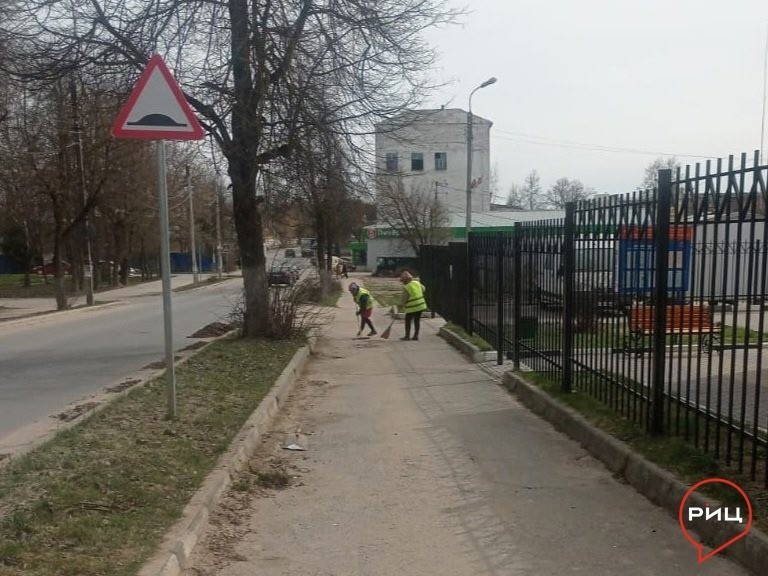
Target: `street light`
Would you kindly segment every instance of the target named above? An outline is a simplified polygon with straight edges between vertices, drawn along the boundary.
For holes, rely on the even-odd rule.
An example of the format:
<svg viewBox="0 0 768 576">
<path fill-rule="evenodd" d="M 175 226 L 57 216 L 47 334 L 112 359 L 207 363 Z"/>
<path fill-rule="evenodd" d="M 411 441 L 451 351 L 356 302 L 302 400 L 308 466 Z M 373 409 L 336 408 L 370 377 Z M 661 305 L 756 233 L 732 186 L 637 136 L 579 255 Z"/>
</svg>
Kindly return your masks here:
<svg viewBox="0 0 768 576">
<path fill-rule="evenodd" d="M 221 176 L 217 162 L 212 133 L 210 135 L 210 146 L 215 175 L 215 197 L 216 253 L 216 264 L 217 278 L 222 279 L 223 264 L 222 253 L 223 249 L 221 233 L 220 202 L 221 193 L 220 186 L 220 178 Z"/>
<path fill-rule="evenodd" d="M 191 184 L 190 167 L 188 163 L 186 166 L 186 183 L 189 205 L 189 217 L 190 235 L 191 257 L 193 280 L 193 284 L 196 285 L 199 283 L 199 276 L 197 260 L 195 234 L 194 212 L 193 191 Z"/>
<path fill-rule="evenodd" d="M 760 160 L 761 164 L 765 159 L 764 144 L 766 113 L 766 92 L 768 76 L 768 28 L 766 34 L 766 38 L 763 68 L 763 101 L 762 112 L 761 127 L 760 150 Z"/>
<path fill-rule="evenodd" d="M 83 148 L 82 139 L 82 132 L 80 124 L 77 97 L 77 90 L 74 78 L 70 79 L 70 92 L 72 111 L 72 130 L 73 134 L 76 138 L 75 146 L 77 165 L 77 170 L 79 174 L 82 198 L 83 220 L 83 239 L 85 243 L 85 262 L 83 268 L 83 276 L 86 292 L 86 305 L 94 305 L 93 267 L 90 236 L 89 236 L 88 213 L 88 196 L 85 173 Z"/>
<path fill-rule="evenodd" d="M 469 102 L 467 116 L 467 167 L 466 190 L 466 237 L 468 242 L 471 227 L 472 199 L 472 155 L 473 133 L 473 120 L 471 104 L 474 93 L 478 90 L 493 84 L 497 81 L 497 77 L 492 77 L 487 80 L 472 90 L 469 97 Z"/>
<path fill-rule="evenodd" d="M 222 259 L 222 251 L 223 247 L 222 242 L 221 230 L 220 191 L 220 182 L 218 170 L 216 168 L 215 197 L 215 216 L 216 238 L 216 266 L 217 276 L 220 280 L 222 277 L 223 264 Z"/>
</svg>

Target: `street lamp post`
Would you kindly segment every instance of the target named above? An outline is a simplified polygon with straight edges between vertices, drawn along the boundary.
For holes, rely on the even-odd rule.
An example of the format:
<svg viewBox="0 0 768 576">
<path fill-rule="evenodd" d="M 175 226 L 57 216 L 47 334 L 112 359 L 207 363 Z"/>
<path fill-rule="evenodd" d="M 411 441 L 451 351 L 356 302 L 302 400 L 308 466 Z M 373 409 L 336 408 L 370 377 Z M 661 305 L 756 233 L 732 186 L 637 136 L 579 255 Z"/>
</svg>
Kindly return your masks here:
<svg viewBox="0 0 768 576">
<path fill-rule="evenodd" d="M 194 210 L 193 199 L 193 192 L 191 184 L 190 167 L 188 164 L 186 167 L 186 183 L 188 195 L 189 207 L 190 242 L 192 264 L 193 284 L 197 284 L 199 281 L 199 276 L 197 260 L 195 236 Z"/>
<path fill-rule="evenodd" d="M 467 116 L 467 165 L 466 188 L 466 237 L 468 242 L 471 227 L 472 199 L 472 156 L 473 134 L 473 120 L 471 104 L 474 93 L 478 90 L 493 84 L 497 81 L 497 77 L 492 77 L 487 80 L 472 90 L 469 97 L 469 102 Z"/>
<path fill-rule="evenodd" d="M 221 199 L 220 179 L 221 175 L 216 160 L 216 153 L 214 147 L 213 137 L 211 133 L 210 145 L 215 174 L 215 215 L 216 237 L 216 267 L 217 277 L 221 280 L 223 273 L 223 250 L 221 230 L 220 197 Z"/>
<path fill-rule="evenodd" d="M 217 276 L 220 280 L 222 277 L 222 251 L 221 222 L 220 199 L 219 176 L 218 171 L 216 175 L 215 198 L 216 240 L 216 264 Z"/>
<path fill-rule="evenodd" d="M 765 127 L 766 115 L 766 91 L 768 79 L 768 28 L 766 34 L 766 38 L 763 68 L 763 100 L 761 124 L 760 153 L 760 162 L 763 163 L 765 159 L 764 146 Z"/>
<path fill-rule="evenodd" d="M 70 91 L 72 110 L 72 128 L 73 134 L 77 139 L 75 146 L 77 165 L 77 170 L 79 174 L 82 198 L 83 220 L 83 238 L 85 245 L 85 261 L 83 267 L 83 276 L 86 292 L 86 305 L 94 305 L 93 268 L 91 246 L 88 222 L 88 196 L 85 173 L 81 126 L 80 125 L 77 95 L 77 90 L 74 78 L 70 80 Z"/>
</svg>

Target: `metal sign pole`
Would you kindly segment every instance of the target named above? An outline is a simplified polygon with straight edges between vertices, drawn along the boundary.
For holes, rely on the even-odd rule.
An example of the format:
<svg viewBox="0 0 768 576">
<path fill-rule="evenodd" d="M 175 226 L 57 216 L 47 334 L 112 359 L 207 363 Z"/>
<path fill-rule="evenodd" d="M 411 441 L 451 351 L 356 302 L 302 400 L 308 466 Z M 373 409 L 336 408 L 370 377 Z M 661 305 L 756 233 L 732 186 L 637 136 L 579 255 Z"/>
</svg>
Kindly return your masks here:
<svg viewBox="0 0 768 576">
<path fill-rule="evenodd" d="M 205 132 L 189 106 L 184 95 L 159 54 L 151 57 L 125 105 L 121 110 L 112 128 L 112 135 L 118 138 L 130 138 L 156 141 L 158 182 L 160 206 L 159 214 L 160 218 L 161 252 L 160 257 L 161 268 L 165 342 L 165 358 L 167 382 L 167 416 L 174 419 L 177 413 L 172 320 L 170 264 L 170 240 L 168 198 L 166 184 L 166 159 L 165 140 L 199 140 L 204 138 Z"/>
<path fill-rule="evenodd" d="M 176 406 L 176 391 L 173 340 L 173 334 L 171 294 L 170 257 L 170 238 L 167 189 L 166 184 L 166 160 L 165 141 L 159 139 L 156 143 L 157 157 L 157 167 L 160 207 L 159 211 L 160 221 L 161 251 L 160 260 L 161 266 L 165 345 L 165 359 L 167 383 L 167 414 L 169 418 L 175 418 L 177 413 Z"/>
</svg>

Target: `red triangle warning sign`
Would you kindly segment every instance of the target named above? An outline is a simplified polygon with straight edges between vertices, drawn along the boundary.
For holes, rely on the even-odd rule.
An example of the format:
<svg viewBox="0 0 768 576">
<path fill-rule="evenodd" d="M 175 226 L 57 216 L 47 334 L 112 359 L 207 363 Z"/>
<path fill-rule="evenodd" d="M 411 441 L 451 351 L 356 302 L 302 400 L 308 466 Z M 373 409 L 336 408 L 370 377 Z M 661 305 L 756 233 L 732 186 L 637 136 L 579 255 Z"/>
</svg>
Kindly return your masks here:
<svg viewBox="0 0 768 576">
<path fill-rule="evenodd" d="M 204 131 L 185 99 L 178 85 L 165 64 L 161 56 L 156 54 L 152 56 L 132 92 L 127 103 L 121 110 L 112 128 L 112 135 L 118 138 L 127 138 L 161 140 L 198 140 L 204 138 Z"/>
</svg>

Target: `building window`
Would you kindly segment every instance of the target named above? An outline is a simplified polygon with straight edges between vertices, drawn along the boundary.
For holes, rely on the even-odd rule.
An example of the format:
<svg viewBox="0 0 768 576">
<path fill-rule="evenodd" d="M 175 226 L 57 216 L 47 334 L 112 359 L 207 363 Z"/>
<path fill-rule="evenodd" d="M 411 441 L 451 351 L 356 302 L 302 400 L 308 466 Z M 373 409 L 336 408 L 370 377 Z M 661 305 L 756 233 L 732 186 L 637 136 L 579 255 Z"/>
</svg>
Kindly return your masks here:
<svg viewBox="0 0 768 576">
<path fill-rule="evenodd" d="M 436 171 L 442 171 L 447 170 L 447 152 L 437 152 L 434 154 L 435 168 Z"/>
<path fill-rule="evenodd" d="M 424 171 L 424 164 L 423 153 L 412 152 L 411 157 L 411 171 Z"/>
<path fill-rule="evenodd" d="M 386 170 L 389 172 L 398 172 L 398 154 L 395 152 L 386 153 Z"/>
</svg>

